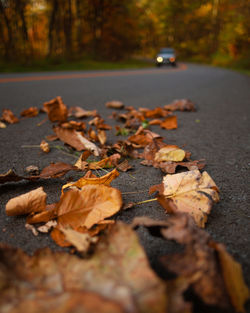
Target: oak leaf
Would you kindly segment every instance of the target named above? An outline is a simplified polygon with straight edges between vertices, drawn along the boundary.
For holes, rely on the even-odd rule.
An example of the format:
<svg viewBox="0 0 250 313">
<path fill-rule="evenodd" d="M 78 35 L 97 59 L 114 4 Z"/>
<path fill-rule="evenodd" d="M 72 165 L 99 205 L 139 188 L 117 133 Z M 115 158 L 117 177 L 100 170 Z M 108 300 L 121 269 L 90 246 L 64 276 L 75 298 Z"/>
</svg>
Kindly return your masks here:
<svg viewBox="0 0 250 313">
<path fill-rule="evenodd" d="M 10 199 L 6 205 L 6 214 L 9 216 L 15 216 L 27 214 L 33 212 L 41 212 L 45 210 L 46 206 L 46 202 L 47 194 L 44 192 L 42 187 L 40 187 L 27 193 L 21 195 L 17 197 Z"/>
<path fill-rule="evenodd" d="M 211 210 L 213 202 L 219 202 L 218 188 L 207 172 L 200 173 L 199 170 L 190 171 L 171 175 L 166 175 L 163 179 L 163 183 L 160 185 L 151 187 L 149 192 L 159 191 L 158 202 L 165 208 L 168 213 L 181 212 L 186 212 L 192 216 L 199 227 L 204 227 L 207 220 L 207 216 Z"/>
</svg>

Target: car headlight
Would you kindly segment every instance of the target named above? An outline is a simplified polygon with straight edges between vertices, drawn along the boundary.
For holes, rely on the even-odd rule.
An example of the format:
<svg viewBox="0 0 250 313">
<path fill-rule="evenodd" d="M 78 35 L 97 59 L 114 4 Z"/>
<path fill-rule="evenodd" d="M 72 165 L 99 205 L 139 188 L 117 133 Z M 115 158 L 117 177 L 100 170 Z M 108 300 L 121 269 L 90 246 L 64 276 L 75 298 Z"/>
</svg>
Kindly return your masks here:
<svg viewBox="0 0 250 313">
<path fill-rule="evenodd" d="M 157 57 L 157 62 L 160 63 L 164 62 L 163 61 L 163 58 L 160 56 Z"/>
</svg>

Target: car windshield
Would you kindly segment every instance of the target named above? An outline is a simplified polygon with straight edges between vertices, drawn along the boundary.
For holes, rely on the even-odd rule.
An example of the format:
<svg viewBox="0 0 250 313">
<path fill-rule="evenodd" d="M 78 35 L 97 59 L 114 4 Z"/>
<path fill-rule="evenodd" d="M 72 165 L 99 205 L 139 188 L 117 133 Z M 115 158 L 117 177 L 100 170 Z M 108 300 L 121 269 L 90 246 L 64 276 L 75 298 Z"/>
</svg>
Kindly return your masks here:
<svg viewBox="0 0 250 313">
<path fill-rule="evenodd" d="M 174 52 L 174 50 L 170 48 L 162 48 L 161 50 L 160 48 L 160 53 L 169 54 L 173 54 Z"/>
</svg>

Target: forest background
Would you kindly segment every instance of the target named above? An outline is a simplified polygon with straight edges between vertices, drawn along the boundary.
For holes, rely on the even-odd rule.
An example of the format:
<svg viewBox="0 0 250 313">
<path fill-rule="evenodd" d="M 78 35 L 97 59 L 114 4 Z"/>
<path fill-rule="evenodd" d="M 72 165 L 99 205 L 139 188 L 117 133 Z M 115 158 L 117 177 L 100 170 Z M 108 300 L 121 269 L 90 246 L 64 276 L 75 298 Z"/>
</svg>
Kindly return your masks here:
<svg viewBox="0 0 250 313">
<path fill-rule="evenodd" d="M 17 65 L 36 68 L 39 63 L 45 70 L 47 65 L 66 64 L 74 63 L 82 70 L 92 60 L 99 62 L 123 62 L 127 60 L 137 60 L 136 62 L 152 60 L 160 47 L 172 47 L 176 49 L 179 59 L 187 61 L 193 61 L 246 69 L 250 69 L 249 49 L 250 45 L 250 0 L 244 0 L 85 0 L 0 0 L 0 70 L 5 71 L 13 68 L 18 69 Z"/>
</svg>

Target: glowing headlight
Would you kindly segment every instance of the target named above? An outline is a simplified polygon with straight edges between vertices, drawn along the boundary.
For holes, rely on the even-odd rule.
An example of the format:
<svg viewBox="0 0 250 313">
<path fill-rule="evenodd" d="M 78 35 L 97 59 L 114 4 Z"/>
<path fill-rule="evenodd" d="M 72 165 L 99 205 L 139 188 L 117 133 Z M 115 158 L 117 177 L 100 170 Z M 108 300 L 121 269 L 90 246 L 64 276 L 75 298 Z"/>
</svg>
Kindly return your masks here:
<svg viewBox="0 0 250 313">
<path fill-rule="evenodd" d="M 170 59 L 170 62 L 174 62 L 175 60 L 174 56 L 173 58 L 172 56 Z"/>
<path fill-rule="evenodd" d="M 163 62 L 163 58 L 160 56 L 158 57 L 157 58 L 157 62 L 159 63 Z"/>
</svg>

